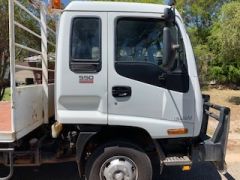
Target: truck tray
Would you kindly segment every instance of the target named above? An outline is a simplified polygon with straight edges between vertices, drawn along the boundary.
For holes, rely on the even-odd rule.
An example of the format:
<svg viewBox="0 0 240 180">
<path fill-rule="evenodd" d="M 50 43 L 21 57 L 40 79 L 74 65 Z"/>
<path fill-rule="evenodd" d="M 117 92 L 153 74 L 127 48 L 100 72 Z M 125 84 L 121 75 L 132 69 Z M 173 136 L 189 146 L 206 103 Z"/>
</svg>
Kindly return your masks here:
<svg viewBox="0 0 240 180">
<path fill-rule="evenodd" d="M 11 131 L 11 102 L 0 102 L 0 132 L 4 132 Z"/>
</svg>

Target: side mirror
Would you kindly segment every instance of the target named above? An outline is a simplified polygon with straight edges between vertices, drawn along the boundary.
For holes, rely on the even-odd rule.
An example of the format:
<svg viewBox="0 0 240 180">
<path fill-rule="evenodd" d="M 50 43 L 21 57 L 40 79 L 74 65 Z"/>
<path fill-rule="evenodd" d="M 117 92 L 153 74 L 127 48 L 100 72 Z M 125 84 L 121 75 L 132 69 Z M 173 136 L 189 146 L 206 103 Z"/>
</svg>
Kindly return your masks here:
<svg viewBox="0 0 240 180">
<path fill-rule="evenodd" d="M 175 10 L 174 10 L 171 8 L 165 8 L 164 11 L 164 18 L 166 22 L 171 23 L 175 22 Z"/>
<path fill-rule="evenodd" d="M 176 0 L 168 0 L 167 5 L 172 6 L 174 6 L 176 4 Z"/>
<path fill-rule="evenodd" d="M 163 32 L 163 67 L 168 68 L 166 69 L 170 70 L 172 66 L 173 67 L 175 61 L 176 51 L 179 47 L 179 45 L 175 44 L 175 43 L 172 37 L 171 32 L 169 27 L 164 27 Z"/>
</svg>

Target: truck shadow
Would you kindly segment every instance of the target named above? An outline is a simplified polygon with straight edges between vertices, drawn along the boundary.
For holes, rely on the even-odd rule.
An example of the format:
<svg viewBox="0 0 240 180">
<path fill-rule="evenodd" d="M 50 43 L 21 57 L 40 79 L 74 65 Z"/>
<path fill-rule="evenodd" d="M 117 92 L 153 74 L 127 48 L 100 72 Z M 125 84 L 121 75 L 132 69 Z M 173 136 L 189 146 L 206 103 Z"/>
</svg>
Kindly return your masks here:
<svg viewBox="0 0 240 180">
<path fill-rule="evenodd" d="M 53 164 L 49 165 L 43 165 L 39 167 L 16 167 L 15 170 L 12 180 L 43 180 L 41 179 L 48 180 L 80 180 L 78 176 L 78 173 L 76 164 L 74 162 L 72 163 Z M 163 174 L 159 177 L 155 177 L 154 180 L 190 180 L 220 180 L 222 179 L 220 175 L 216 169 L 213 164 L 205 162 L 203 163 L 194 164 L 191 171 L 183 172 L 180 167 L 168 167 L 164 168 Z M 1 166 L 0 169 L 0 175 L 6 174 L 7 173 L 7 169 Z M 234 179 L 231 175 L 227 173 L 225 176 L 225 179 L 230 180 L 234 180 Z"/>
</svg>

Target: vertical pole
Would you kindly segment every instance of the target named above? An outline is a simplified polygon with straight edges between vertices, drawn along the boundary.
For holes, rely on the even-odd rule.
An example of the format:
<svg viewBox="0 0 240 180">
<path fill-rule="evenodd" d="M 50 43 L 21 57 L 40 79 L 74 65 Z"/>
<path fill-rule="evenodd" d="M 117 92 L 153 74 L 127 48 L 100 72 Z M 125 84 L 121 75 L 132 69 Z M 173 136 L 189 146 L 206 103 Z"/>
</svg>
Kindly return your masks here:
<svg viewBox="0 0 240 180">
<path fill-rule="evenodd" d="M 13 0 L 9 0 L 8 2 L 9 8 L 8 6 L 9 16 L 9 44 L 10 62 L 10 76 L 11 94 L 11 131 L 14 132 L 15 132 L 15 93 L 16 89 L 15 76 L 15 34 L 14 17 L 14 2 Z"/>
<path fill-rule="evenodd" d="M 44 123 L 48 123 L 48 67 L 47 50 L 47 26 L 46 15 L 47 11 L 44 3 L 41 3 L 40 11 L 41 23 L 41 42 L 42 60 L 42 77 L 43 95 L 43 105 L 44 111 L 43 115 Z"/>
</svg>

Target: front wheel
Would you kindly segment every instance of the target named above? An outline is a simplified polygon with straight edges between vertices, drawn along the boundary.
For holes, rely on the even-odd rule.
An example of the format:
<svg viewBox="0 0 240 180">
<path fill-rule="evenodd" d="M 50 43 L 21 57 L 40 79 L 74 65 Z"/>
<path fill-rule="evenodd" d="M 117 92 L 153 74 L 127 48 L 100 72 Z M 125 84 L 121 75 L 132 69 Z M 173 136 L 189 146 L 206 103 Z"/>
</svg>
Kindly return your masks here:
<svg viewBox="0 0 240 180">
<path fill-rule="evenodd" d="M 86 170 L 87 179 L 90 180 L 152 180 L 152 167 L 151 162 L 149 158 L 145 153 L 131 145 L 115 145 L 111 144 L 107 146 L 105 145 L 100 147 L 96 149 L 90 157 L 87 163 Z"/>
</svg>

